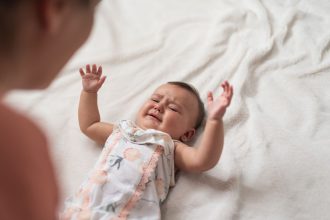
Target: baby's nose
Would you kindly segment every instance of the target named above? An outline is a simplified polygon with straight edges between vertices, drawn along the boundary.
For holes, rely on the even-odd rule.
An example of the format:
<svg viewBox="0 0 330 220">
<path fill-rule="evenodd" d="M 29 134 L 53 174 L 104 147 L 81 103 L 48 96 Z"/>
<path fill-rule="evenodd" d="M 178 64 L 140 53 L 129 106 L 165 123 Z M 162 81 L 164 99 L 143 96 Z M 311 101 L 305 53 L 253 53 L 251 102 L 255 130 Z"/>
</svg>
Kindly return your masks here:
<svg viewBox="0 0 330 220">
<path fill-rule="evenodd" d="M 156 103 L 153 108 L 154 109 L 157 111 L 162 113 L 163 111 L 163 105 L 160 103 Z"/>
</svg>

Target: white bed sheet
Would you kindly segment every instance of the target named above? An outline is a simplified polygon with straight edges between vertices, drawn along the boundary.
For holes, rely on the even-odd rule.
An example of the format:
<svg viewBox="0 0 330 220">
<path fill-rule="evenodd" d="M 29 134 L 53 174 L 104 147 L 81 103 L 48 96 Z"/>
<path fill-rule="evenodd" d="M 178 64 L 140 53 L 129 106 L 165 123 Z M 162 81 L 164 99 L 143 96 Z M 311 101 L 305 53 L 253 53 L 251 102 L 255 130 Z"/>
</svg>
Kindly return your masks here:
<svg viewBox="0 0 330 220">
<path fill-rule="evenodd" d="M 44 129 L 48 137 L 54 162 L 62 192 L 62 200 L 74 191 L 93 165 L 99 154 L 101 148 L 80 133 L 77 118 L 77 108 L 81 86 L 78 68 L 88 63 L 95 63 L 103 66 L 107 79 L 99 94 L 99 104 L 102 120 L 115 122 L 121 119 L 133 119 L 139 106 L 158 85 L 167 81 L 180 80 L 191 83 L 198 88 L 204 100 L 209 90 L 219 93 L 218 84 L 226 78 L 234 85 L 235 93 L 232 105 L 225 116 L 225 146 L 220 162 L 214 169 L 202 174 L 192 174 L 180 173 L 176 184 L 162 208 L 163 219 L 174 220 L 180 219 L 285 220 L 330 220 L 329 208 L 330 202 L 330 73 L 330 5 L 329 1 L 295 0 L 290 1 L 226 0 L 103 0 L 98 7 L 93 31 L 89 40 L 77 53 L 50 87 L 46 91 L 13 92 L 6 99 L 10 104 L 27 113 Z"/>
</svg>

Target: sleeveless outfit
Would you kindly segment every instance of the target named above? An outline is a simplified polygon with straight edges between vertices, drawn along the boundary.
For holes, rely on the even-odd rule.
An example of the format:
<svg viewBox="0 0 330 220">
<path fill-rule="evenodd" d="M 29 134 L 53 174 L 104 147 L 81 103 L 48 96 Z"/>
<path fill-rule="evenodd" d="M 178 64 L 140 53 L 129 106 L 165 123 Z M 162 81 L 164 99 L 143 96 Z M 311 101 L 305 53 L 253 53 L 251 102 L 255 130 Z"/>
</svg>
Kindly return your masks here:
<svg viewBox="0 0 330 220">
<path fill-rule="evenodd" d="M 175 182 L 174 155 L 174 143 L 171 137 L 167 134 L 158 130 L 150 129 L 144 130 L 138 127 L 132 122 L 127 120 L 123 120 L 114 128 L 113 132 L 107 140 L 100 156 L 94 168 L 75 194 L 66 201 L 66 208 L 60 219 L 81 220 L 116 220 L 120 219 L 141 220 L 161 220 L 160 205 L 165 199 L 168 193 L 170 186 L 174 186 Z"/>
</svg>

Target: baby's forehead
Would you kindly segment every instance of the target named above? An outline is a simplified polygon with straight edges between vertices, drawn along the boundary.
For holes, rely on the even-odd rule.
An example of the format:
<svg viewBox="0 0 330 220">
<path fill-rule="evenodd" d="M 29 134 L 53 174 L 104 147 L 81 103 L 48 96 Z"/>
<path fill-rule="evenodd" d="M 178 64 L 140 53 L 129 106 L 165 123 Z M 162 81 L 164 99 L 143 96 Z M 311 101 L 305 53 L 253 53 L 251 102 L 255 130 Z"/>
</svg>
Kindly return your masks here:
<svg viewBox="0 0 330 220">
<path fill-rule="evenodd" d="M 187 104 L 189 108 L 190 107 L 196 103 L 197 105 L 198 101 L 198 100 L 192 92 L 185 88 L 181 87 L 177 85 L 167 84 L 163 84 L 164 85 L 160 85 L 158 88 L 157 87 L 153 93 L 153 95 L 163 96 L 167 96 L 168 97 L 174 101 L 184 104 Z"/>
</svg>

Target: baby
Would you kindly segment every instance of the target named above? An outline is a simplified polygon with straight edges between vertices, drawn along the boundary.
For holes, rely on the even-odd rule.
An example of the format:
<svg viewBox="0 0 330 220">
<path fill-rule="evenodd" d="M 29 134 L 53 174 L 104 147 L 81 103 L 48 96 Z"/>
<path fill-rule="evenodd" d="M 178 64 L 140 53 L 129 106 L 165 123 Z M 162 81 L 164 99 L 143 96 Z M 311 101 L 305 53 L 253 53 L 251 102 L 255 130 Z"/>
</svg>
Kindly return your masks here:
<svg viewBox="0 0 330 220">
<path fill-rule="evenodd" d="M 174 176 L 176 170 L 191 172 L 200 172 L 208 170 L 215 166 L 219 160 L 222 151 L 224 139 L 222 118 L 231 101 L 233 93 L 233 87 L 226 81 L 221 84 L 224 90 L 220 97 L 213 99 L 213 94 L 209 91 L 207 99 L 207 117 L 204 132 L 199 146 L 191 147 L 186 144 L 192 139 L 203 120 L 204 114 L 204 109 L 198 93 L 194 88 L 184 82 L 170 82 L 159 86 L 138 111 L 135 122 L 124 120 L 115 125 L 109 123 L 101 122 L 97 102 L 97 93 L 105 80 L 105 76 L 102 76 L 102 67 L 87 65 L 85 70 L 80 69 L 83 87 L 81 94 L 79 106 L 79 124 L 82 132 L 98 143 L 104 145 L 101 155 L 89 177 L 80 187 L 76 194 L 67 200 L 62 219 L 161 219 L 160 212 L 160 205 L 165 199 L 171 186 L 175 185 Z"/>
</svg>

